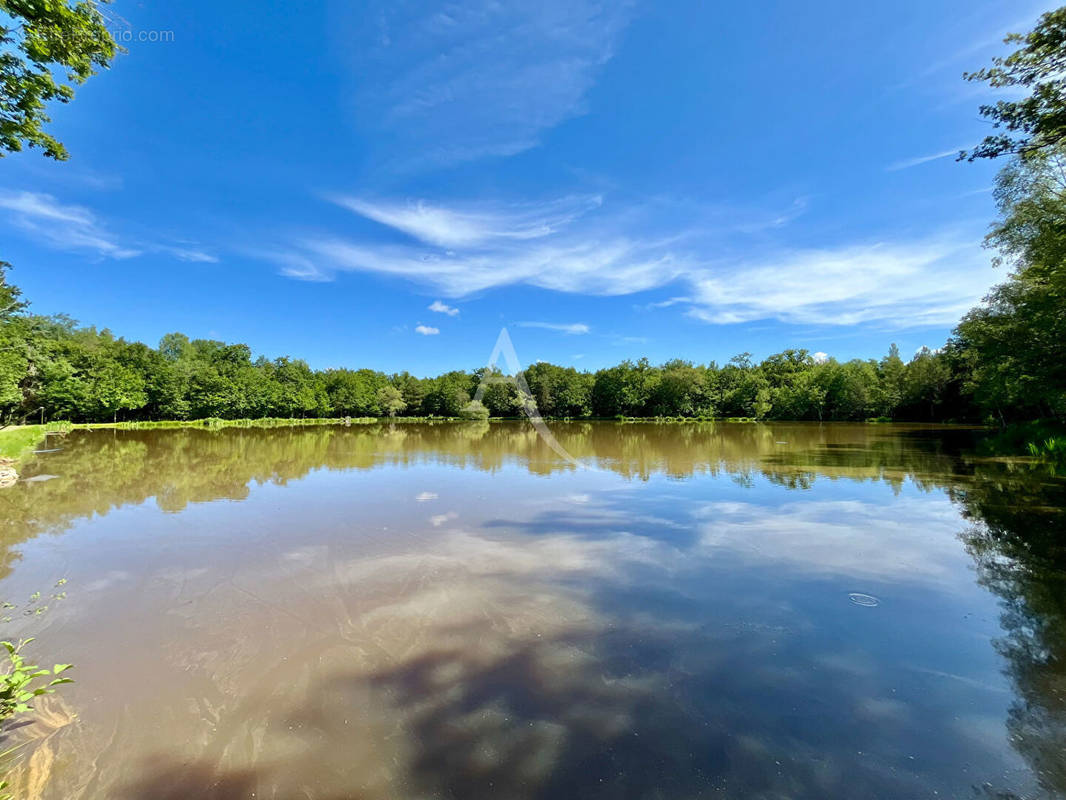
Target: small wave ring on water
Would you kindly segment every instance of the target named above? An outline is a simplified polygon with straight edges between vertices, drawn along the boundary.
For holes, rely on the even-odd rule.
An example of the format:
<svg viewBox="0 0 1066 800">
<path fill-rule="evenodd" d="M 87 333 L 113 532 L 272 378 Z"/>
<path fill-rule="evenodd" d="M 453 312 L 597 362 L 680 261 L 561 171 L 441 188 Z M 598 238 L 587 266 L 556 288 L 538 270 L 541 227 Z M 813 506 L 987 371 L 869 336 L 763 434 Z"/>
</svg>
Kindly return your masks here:
<svg viewBox="0 0 1066 800">
<path fill-rule="evenodd" d="M 875 607 L 880 605 L 880 600 L 876 597 L 872 595 L 863 593 L 853 592 L 848 595 L 850 601 L 854 604 L 865 607 Z"/>
</svg>

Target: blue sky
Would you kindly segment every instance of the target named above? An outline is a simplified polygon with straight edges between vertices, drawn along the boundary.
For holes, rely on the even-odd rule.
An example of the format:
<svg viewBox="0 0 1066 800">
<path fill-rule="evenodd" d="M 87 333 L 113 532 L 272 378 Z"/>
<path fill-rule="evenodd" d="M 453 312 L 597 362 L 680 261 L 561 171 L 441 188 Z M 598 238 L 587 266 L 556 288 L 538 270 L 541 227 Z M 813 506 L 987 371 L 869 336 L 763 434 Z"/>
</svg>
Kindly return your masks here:
<svg viewBox="0 0 1066 800">
<path fill-rule="evenodd" d="M 628 358 L 719 360 L 747 350 L 759 357 L 793 346 L 844 358 L 878 356 L 895 340 L 904 353 L 942 344 L 958 317 L 1002 277 L 979 244 L 995 212 L 990 190 L 996 165 L 956 163 L 952 154 L 988 132 L 976 109 L 991 96 L 960 76 L 1002 53 L 1005 32 L 1028 30 L 1046 5 L 1021 2 L 765 3 L 726 6 L 702 2 L 412 2 L 287 4 L 117 1 L 107 9 L 129 52 L 81 89 L 73 104 L 53 109 L 53 130 L 73 156 L 57 165 L 32 150 L 0 160 L 0 252 L 40 313 L 60 312 L 151 344 L 168 331 L 248 343 L 257 354 L 302 356 L 315 367 L 348 366 L 429 374 L 483 364 L 505 324 L 524 364 L 539 358 L 590 369 Z"/>
</svg>

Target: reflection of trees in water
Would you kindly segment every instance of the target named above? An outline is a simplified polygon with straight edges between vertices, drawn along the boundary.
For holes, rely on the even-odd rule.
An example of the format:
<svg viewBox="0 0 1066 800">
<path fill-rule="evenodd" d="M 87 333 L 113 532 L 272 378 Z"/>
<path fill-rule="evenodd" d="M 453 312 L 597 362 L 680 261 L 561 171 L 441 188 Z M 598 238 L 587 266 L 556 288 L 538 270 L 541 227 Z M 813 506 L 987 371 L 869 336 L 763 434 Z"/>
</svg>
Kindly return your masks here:
<svg viewBox="0 0 1066 800">
<path fill-rule="evenodd" d="M 969 433 L 948 434 L 894 426 L 769 424 L 765 425 L 572 423 L 552 426 L 561 445 L 579 460 L 629 478 L 724 474 L 749 483 L 758 475 L 789 489 L 806 489 L 819 479 L 881 480 L 898 490 L 907 478 L 926 489 L 945 488 L 975 524 L 962 538 L 976 562 L 980 582 L 1003 600 L 1003 636 L 997 643 L 1017 692 L 1008 723 L 1011 740 L 1049 797 L 1066 795 L 1066 485 L 1033 472 L 974 457 Z M 432 652 L 377 674 L 335 678 L 315 690 L 320 698 L 342 698 L 357 685 L 371 685 L 407 709 L 420 746 L 413 762 L 418 783 L 410 792 L 438 791 L 444 796 L 485 796 L 491 783 L 501 796 L 522 796 L 521 787 L 532 785 L 538 756 L 555 746 L 531 709 L 530 686 L 541 687 L 536 701 L 552 707 L 545 718 L 579 708 L 625 709 L 637 722 L 637 733 L 568 725 L 575 738 L 555 754 L 553 772 L 536 778 L 537 787 L 580 787 L 583 796 L 649 796 L 665 786 L 677 797 L 699 796 L 692 775 L 715 774 L 715 765 L 692 756 L 693 748 L 723 753 L 722 737 L 746 729 L 740 702 L 725 731 L 702 728 L 705 716 L 688 717 L 669 692 L 611 698 L 601 691 L 620 676 L 601 671 L 611 654 L 598 651 L 588 676 L 576 670 L 574 685 L 529 682 L 551 642 L 520 647 L 433 690 L 461 653 Z M 520 423 L 441 424 L 262 430 L 97 432 L 71 434 L 63 448 L 26 470 L 58 474 L 58 479 L 0 492 L 0 538 L 7 574 L 13 546 L 39 533 L 64 529 L 78 519 L 154 498 L 165 511 L 180 511 L 190 503 L 246 498 L 251 482 L 286 483 L 323 468 L 336 470 L 443 463 L 491 472 L 513 464 L 540 475 L 573 469 L 543 444 L 532 429 Z M 217 772 L 217 761 L 198 765 L 154 766 L 130 797 L 244 797 L 265 779 L 262 768 Z M 831 776 L 793 771 L 793 786 L 744 784 L 748 788 L 818 797 L 831 783 Z M 328 737 L 342 734 L 328 708 L 289 709 L 280 726 L 294 719 Z M 712 682 L 692 689 L 713 697 L 715 669 L 703 663 L 695 673 Z M 615 632 L 616 643 L 636 648 L 648 636 Z M 492 761 L 484 749 L 499 741 L 511 748 Z M 780 752 L 803 747 L 804 737 L 796 735 Z M 359 797 L 345 781 L 337 797 Z M 588 642 L 556 641 L 555 646 L 590 647 Z M 611 772 L 616 776 L 603 785 L 590 777 Z M 765 752 L 748 766 L 765 763 Z M 728 756 L 742 763 L 744 752 Z"/>
<path fill-rule="evenodd" d="M 962 537 L 976 564 L 979 582 L 1000 598 L 1002 609 L 1000 623 L 1005 634 L 995 642 L 1017 691 L 1007 720 L 1010 742 L 1026 760 L 1048 797 L 1066 796 L 1066 483 L 1025 472 L 989 465 L 977 471 L 973 481 L 951 493 L 975 524 Z"/>
<path fill-rule="evenodd" d="M 164 511 L 182 511 L 189 503 L 247 498 L 249 482 L 285 484 L 318 469 L 340 470 L 441 463 L 490 471 L 517 464 L 538 475 L 574 469 L 546 446 L 532 427 L 523 423 L 441 423 L 309 428 L 75 432 L 61 445 L 64 449 L 26 467 L 25 477 L 48 472 L 60 478 L 0 492 L 0 536 L 8 544 L 49 529 L 66 527 L 74 520 L 154 498 Z M 946 475 L 952 468 L 951 456 L 915 447 L 898 426 L 787 424 L 629 424 L 587 423 L 554 424 L 553 430 L 562 446 L 581 462 L 631 478 L 646 479 L 657 473 L 679 478 L 697 474 L 763 475 L 787 487 L 806 488 L 818 477 L 886 480 L 898 484 L 908 477 Z"/>
<path fill-rule="evenodd" d="M 79 518 L 106 514 L 112 509 L 153 499 L 164 511 L 179 512 L 191 503 L 247 498 L 250 482 L 283 484 L 304 477 L 316 469 L 341 470 L 442 463 L 492 472 L 516 464 L 536 474 L 572 471 L 573 465 L 552 451 L 529 424 L 484 422 L 255 429 L 73 432 L 60 445 L 64 449 L 26 466 L 24 477 L 46 472 L 59 478 L 0 491 L 0 578 L 10 572 L 13 545 L 46 531 L 60 531 Z M 695 474 L 729 474 L 746 486 L 758 474 L 789 488 L 808 489 L 818 477 L 885 480 L 897 487 L 908 477 L 950 473 L 951 457 L 927 448 L 916 448 L 903 433 L 922 430 L 909 426 L 788 424 L 628 424 L 584 422 L 552 425 L 560 444 L 579 461 L 636 480 L 660 474 L 681 478 Z"/>
</svg>

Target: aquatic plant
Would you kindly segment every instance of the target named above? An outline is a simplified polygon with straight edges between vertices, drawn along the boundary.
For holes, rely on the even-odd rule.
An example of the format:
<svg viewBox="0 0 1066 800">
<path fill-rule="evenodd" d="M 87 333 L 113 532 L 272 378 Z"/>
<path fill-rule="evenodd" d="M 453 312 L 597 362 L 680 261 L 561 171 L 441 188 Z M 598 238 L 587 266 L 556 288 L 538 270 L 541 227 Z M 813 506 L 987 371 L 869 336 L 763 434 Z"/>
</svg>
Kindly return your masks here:
<svg viewBox="0 0 1066 800">
<path fill-rule="evenodd" d="M 1029 442 L 1027 446 L 1028 452 L 1033 456 L 1045 461 L 1063 464 L 1066 464 L 1066 437 L 1050 437 L 1041 443 Z"/>
<path fill-rule="evenodd" d="M 70 664 L 56 664 L 50 669 L 27 663 L 21 652 L 24 647 L 34 641 L 32 637 L 15 643 L 3 640 L 0 644 L 6 651 L 8 660 L 6 672 L 0 676 L 0 729 L 13 717 L 33 710 L 32 701 L 37 697 L 54 693 L 56 686 L 74 682 L 70 677 L 58 677 L 74 666 Z M 22 744 L 0 753 L 0 768 L 7 770 L 11 758 Z M 13 800 L 13 796 L 8 792 L 9 782 L 5 779 L 0 779 L 0 800 Z"/>
<path fill-rule="evenodd" d="M 21 654 L 22 648 L 34 641 L 34 638 L 20 640 L 17 645 L 4 640 L 0 644 L 7 652 L 8 663 L 6 672 L 0 676 L 0 725 L 15 715 L 33 710 L 31 703 L 34 698 L 53 693 L 56 686 L 73 682 L 70 677 L 58 677 L 74 665 L 68 664 L 56 664 L 50 669 L 27 663 Z"/>
</svg>

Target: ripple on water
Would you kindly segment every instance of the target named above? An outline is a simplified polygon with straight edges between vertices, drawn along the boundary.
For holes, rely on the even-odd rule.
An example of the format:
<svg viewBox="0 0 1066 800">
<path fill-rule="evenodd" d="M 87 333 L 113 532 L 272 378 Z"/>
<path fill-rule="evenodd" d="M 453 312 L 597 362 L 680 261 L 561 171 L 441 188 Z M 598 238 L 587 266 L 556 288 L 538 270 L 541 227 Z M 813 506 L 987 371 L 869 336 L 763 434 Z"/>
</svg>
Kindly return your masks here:
<svg viewBox="0 0 1066 800">
<path fill-rule="evenodd" d="M 848 595 L 850 601 L 854 604 L 865 607 L 875 607 L 880 604 L 880 600 L 876 597 L 872 595 L 863 593 L 853 592 Z"/>
</svg>

